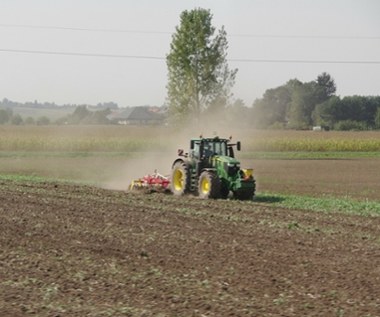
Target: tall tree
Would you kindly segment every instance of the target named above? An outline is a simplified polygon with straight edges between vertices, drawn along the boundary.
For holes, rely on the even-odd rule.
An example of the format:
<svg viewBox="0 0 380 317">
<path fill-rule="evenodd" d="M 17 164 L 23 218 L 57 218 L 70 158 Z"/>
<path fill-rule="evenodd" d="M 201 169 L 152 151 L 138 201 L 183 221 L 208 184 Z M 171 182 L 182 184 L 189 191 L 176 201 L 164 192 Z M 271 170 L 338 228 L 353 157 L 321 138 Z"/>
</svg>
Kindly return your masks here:
<svg viewBox="0 0 380 317">
<path fill-rule="evenodd" d="M 215 29 L 212 25 L 212 16 L 209 10 L 200 8 L 189 11 L 185 11 L 180 14 L 180 25 L 176 27 L 176 31 L 172 37 L 172 42 L 170 48 L 170 52 L 167 56 L 168 78 L 167 90 L 168 94 L 169 113 L 174 120 L 186 119 L 192 117 L 199 120 L 203 111 L 207 109 L 211 104 L 215 105 L 215 100 L 227 100 L 230 94 L 230 90 L 234 83 L 235 77 L 237 70 L 230 70 L 226 59 L 228 44 L 226 37 L 226 32 L 223 27 L 215 35 Z"/>
<path fill-rule="evenodd" d="M 272 89 L 266 90 L 264 94 L 262 99 L 258 99 L 254 101 L 253 108 L 253 122 L 257 128 L 265 128 L 273 126 L 285 126 L 287 121 L 287 116 L 289 105 L 291 101 L 291 97 L 292 91 L 296 85 L 294 79 L 285 85 Z M 302 82 L 297 81 L 299 86 Z"/>
<path fill-rule="evenodd" d="M 290 105 L 289 110 L 289 121 L 288 123 L 289 127 L 297 129 L 307 129 L 311 126 L 312 122 L 312 113 L 316 105 L 316 86 L 315 82 L 308 82 L 298 86 L 296 86 L 292 92 Z"/>
<path fill-rule="evenodd" d="M 316 114 L 314 113 L 317 105 L 325 102 L 335 95 L 336 86 L 333 78 L 328 73 L 323 73 L 314 81 L 304 83 L 295 86 L 292 92 L 291 101 L 289 109 L 289 126 L 298 129 L 306 129 L 315 123 Z"/>
<path fill-rule="evenodd" d="M 376 129 L 380 129 L 380 105 L 377 109 L 377 111 L 375 115 L 374 121 L 375 123 L 375 127 Z"/>
<path fill-rule="evenodd" d="M 336 89 L 336 85 L 334 79 L 328 73 L 324 72 L 318 76 L 316 81 L 317 85 L 318 95 L 318 102 L 320 103 L 325 101 L 332 96 L 335 95 Z"/>
<path fill-rule="evenodd" d="M 328 127 L 332 129 L 335 123 L 343 117 L 344 113 L 344 109 L 341 106 L 341 98 L 337 96 L 333 96 L 324 102 L 317 105 L 313 113 L 313 119 L 316 125 Z"/>
</svg>

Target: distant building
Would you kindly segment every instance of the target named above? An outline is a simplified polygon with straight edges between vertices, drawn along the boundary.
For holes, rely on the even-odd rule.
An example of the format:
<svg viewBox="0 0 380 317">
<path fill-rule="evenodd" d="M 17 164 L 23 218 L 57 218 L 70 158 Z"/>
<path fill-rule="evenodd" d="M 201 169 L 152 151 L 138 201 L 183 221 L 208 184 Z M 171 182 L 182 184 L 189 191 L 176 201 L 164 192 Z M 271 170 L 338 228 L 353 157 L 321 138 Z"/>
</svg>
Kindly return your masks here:
<svg viewBox="0 0 380 317">
<path fill-rule="evenodd" d="M 323 126 L 313 126 L 312 130 L 315 131 L 329 131 L 329 127 L 327 126 L 321 125 Z"/>
<path fill-rule="evenodd" d="M 134 107 L 116 110 L 111 113 L 107 117 L 111 122 L 116 124 L 133 125 L 159 125 L 163 124 L 165 119 L 165 115 L 161 112 L 159 107 L 140 106 L 138 107 Z"/>
</svg>

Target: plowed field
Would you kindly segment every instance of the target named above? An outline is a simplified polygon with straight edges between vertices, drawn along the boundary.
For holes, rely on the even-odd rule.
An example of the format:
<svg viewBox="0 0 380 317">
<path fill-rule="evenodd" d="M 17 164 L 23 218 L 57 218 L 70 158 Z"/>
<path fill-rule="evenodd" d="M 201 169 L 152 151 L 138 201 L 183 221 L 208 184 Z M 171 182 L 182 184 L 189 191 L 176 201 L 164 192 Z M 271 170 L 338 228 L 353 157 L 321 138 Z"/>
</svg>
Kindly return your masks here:
<svg viewBox="0 0 380 317">
<path fill-rule="evenodd" d="M 0 181 L 0 316 L 244 316 L 380 316 L 380 217 L 364 217 L 339 213 L 322 213 L 283 209 L 273 206 L 269 203 L 226 201 L 206 201 L 191 197 L 178 198 L 163 194 L 137 194 L 72 184 L 17 181 Z"/>
</svg>

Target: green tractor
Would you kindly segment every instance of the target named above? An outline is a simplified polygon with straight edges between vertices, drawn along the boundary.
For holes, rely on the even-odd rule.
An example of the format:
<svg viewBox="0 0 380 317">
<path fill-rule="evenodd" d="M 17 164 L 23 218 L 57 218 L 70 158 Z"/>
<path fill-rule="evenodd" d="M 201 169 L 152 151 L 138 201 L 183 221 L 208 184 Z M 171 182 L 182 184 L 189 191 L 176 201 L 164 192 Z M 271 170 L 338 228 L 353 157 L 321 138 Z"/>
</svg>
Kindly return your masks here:
<svg viewBox="0 0 380 317">
<path fill-rule="evenodd" d="M 218 137 L 208 138 L 199 137 L 190 141 L 190 152 L 185 154 L 183 150 L 178 150 L 179 158 L 174 161 L 171 172 L 170 187 L 173 194 L 179 196 L 188 193 L 192 193 L 196 194 L 201 198 L 227 198 L 231 191 L 236 199 L 245 200 L 252 200 L 255 193 L 255 182 L 252 169 L 241 169 L 239 161 L 234 158 L 234 146 L 239 152 L 241 148 L 241 143 L 239 142 L 232 144 L 230 139 L 223 139 Z"/>
</svg>

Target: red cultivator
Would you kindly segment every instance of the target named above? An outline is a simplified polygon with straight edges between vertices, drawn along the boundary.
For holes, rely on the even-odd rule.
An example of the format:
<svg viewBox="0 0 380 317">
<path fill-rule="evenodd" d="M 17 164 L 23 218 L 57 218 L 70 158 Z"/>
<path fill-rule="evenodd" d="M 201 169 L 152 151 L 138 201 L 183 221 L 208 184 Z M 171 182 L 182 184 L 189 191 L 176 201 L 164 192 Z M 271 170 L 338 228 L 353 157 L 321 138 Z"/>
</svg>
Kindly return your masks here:
<svg viewBox="0 0 380 317">
<path fill-rule="evenodd" d="M 169 184 L 170 186 L 170 181 L 168 177 L 163 175 L 162 175 L 155 170 L 153 174 L 149 174 L 143 177 L 132 181 L 130 185 L 129 186 L 129 190 L 138 190 L 159 191 L 169 191 L 170 189 Z"/>
</svg>

